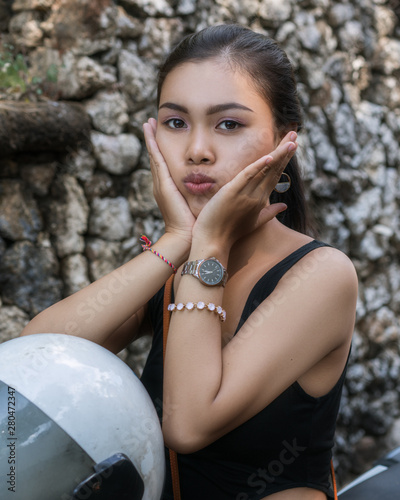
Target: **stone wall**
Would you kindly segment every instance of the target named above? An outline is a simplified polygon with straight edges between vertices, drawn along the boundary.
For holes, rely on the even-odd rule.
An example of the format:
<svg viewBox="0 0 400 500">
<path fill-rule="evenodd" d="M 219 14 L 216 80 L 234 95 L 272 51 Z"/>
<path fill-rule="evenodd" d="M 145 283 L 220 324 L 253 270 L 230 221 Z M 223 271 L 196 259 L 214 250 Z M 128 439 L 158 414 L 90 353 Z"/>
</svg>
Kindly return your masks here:
<svg viewBox="0 0 400 500">
<path fill-rule="evenodd" d="M 309 198 L 320 225 L 320 238 L 347 252 L 357 268 L 360 284 L 358 311 L 352 353 L 339 420 L 335 462 L 341 484 L 364 469 L 383 452 L 400 443 L 399 389 L 400 385 L 400 261 L 399 207 L 400 203 L 399 151 L 400 125 L 400 0 L 366 0 L 344 1 L 314 0 L 125 0 L 116 4 L 109 0 L 0 0 L 1 51 L 9 44 L 27 60 L 26 87 L 0 88 L 3 108 L 9 101 L 46 100 L 80 103 L 90 119 L 90 130 L 86 137 L 63 151 L 49 149 L 30 151 L 28 147 L 13 150 L 0 158 L 0 341 L 17 336 L 30 317 L 127 261 L 141 250 L 137 239 L 142 231 L 155 241 L 164 230 L 160 214 L 152 196 L 151 177 L 141 129 L 142 122 L 155 114 L 154 102 L 156 69 L 167 51 L 182 35 L 221 22 L 240 22 L 275 38 L 284 46 L 296 68 L 305 116 L 305 130 L 300 137 L 302 162 Z M 140 373 L 149 343 L 148 336 L 124 351 L 121 356 Z M 40 93 L 32 75 L 41 76 Z M 50 70 L 57 73 L 56 81 L 48 78 Z"/>
</svg>

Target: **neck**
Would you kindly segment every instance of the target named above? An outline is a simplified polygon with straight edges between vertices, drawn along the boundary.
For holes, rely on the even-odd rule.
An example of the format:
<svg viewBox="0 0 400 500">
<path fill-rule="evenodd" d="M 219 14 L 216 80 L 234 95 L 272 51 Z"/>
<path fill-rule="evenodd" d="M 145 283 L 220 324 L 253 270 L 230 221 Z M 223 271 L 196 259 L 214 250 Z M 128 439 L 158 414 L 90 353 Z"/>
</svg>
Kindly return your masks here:
<svg viewBox="0 0 400 500">
<path fill-rule="evenodd" d="M 236 242 L 231 249 L 228 266 L 228 272 L 231 276 L 239 270 L 258 258 L 263 257 L 267 254 L 274 254 L 281 245 L 287 234 L 291 230 L 282 224 L 275 218 L 270 221 L 248 235 L 247 235 Z"/>
<path fill-rule="evenodd" d="M 261 267 L 265 267 L 268 263 L 278 262 L 293 251 L 312 240 L 313 238 L 309 236 L 293 230 L 284 225 L 275 218 L 253 232 L 237 241 L 232 248 L 229 256 L 228 269 L 229 277 L 233 275 L 250 264 L 257 266 L 259 262 Z"/>
</svg>

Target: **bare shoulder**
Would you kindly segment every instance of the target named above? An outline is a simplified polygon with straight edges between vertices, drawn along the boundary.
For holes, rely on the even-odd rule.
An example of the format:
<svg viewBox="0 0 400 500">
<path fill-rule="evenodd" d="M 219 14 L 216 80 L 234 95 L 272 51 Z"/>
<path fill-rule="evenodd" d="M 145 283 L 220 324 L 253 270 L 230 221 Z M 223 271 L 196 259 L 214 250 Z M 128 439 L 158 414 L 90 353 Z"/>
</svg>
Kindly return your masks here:
<svg viewBox="0 0 400 500">
<path fill-rule="evenodd" d="M 337 273 L 339 273 L 338 278 L 343 278 L 352 279 L 357 282 L 356 272 L 353 264 L 346 254 L 336 248 L 328 246 L 322 246 L 313 249 L 298 261 L 288 273 L 291 272 L 300 276 L 313 275 L 317 275 L 322 279 L 327 272 L 329 277 L 331 277 Z"/>
<path fill-rule="evenodd" d="M 315 269 L 322 281 L 328 281 L 331 286 L 351 286 L 357 288 L 357 277 L 355 268 L 352 262 L 346 254 L 335 248 L 327 246 L 317 248 L 305 256 L 305 261 L 309 266 L 310 261 L 315 260 L 317 265 Z"/>
<path fill-rule="evenodd" d="M 325 282 L 333 288 L 351 287 L 350 289 L 357 292 L 357 276 L 355 268 L 352 262 L 344 252 L 334 247 L 327 245 L 322 246 L 318 246 L 307 253 L 285 274 L 283 281 L 290 281 L 293 283 L 297 278 L 298 284 L 298 288 L 303 288 L 309 281 L 318 280 L 322 287 Z M 313 239 L 305 235 L 285 228 L 286 232 L 282 235 L 288 239 L 282 238 L 289 245 L 294 244 L 297 246 L 305 245 L 313 243 Z"/>
<path fill-rule="evenodd" d="M 326 296 L 327 300 L 335 299 L 337 306 L 342 307 L 343 313 L 346 311 L 351 315 L 355 310 L 358 293 L 358 281 L 356 271 L 352 262 L 346 254 L 336 248 L 330 247 L 320 247 L 311 252 L 307 257 L 310 259 L 314 257 L 319 264 L 316 270 L 316 278 L 318 281 L 318 292 Z"/>
<path fill-rule="evenodd" d="M 325 328 L 327 335 L 333 334 L 337 336 L 337 332 L 341 332 L 346 336 L 345 332 L 351 332 L 354 325 L 355 314 L 358 291 L 358 284 L 356 272 L 353 264 L 349 258 L 341 251 L 331 247 L 320 247 L 314 249 L 297 262 L 285 275 L 275 290 L 279 293 L 287 297 L 292 305 L 292 310 L 298 310 L 299 318 L 309 314 L 316 319 L 321 313 L 321 321 L 330 326 Z"/>
</svg>

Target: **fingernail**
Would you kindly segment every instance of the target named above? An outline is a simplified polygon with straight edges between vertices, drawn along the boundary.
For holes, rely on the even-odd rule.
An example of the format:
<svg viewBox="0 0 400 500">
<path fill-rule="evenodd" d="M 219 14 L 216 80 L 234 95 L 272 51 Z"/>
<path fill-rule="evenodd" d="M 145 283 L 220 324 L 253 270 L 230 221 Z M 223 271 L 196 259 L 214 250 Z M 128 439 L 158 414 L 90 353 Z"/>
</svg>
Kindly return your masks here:
<svg viewBox="0 0 400 500">
<path fill-rule="evenodd" d="M 289 143 L 288 150 L 287 148 L 288 152 L 291 152 L 295 150 L 297 146 L 295 144 L 291 143 Z"/>
<path fill-rule="evenodd" d="M 292 132 L 291 133 L 289 137 L 291 141 L 295 141 L 297 137 L 297 135 L 294 131 Z"/>
<path fill-rule="evenodd" d="M 280 209 L 280 213 L 286 210 L 288 207 L 286 204 L 281 203 L 281 205 L 282 205 Z"/>
<path fill-rule="evenodd" d="M 265 159 L 265 163 L 266 165 L 270 163 L 273 159 L 271 156 L 269 156 Z"/>
</svg>

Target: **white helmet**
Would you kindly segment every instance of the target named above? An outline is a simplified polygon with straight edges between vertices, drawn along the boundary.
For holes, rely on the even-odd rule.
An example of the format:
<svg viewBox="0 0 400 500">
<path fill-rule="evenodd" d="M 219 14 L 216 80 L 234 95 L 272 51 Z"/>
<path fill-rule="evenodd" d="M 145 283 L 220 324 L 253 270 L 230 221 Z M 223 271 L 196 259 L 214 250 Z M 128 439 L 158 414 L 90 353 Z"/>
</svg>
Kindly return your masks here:
<svg viewBox="0 0 400 500">
<path fill-rule="evenodd" d="M 58 334 L 37 334 L 10 340 L 0 345 L 0 498 L 18 500 L 159 500 L 163 489 L 165 472 L 164 445 L 159 421 L 153 404 L 142 384 L 129 367 L 115 355 L 95 343 L 73 336 Z"/>
</svg>

